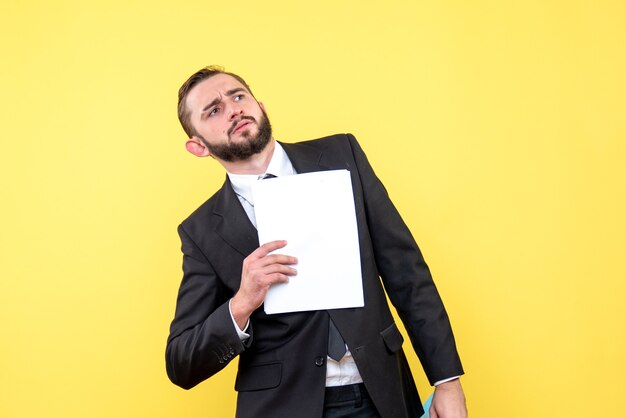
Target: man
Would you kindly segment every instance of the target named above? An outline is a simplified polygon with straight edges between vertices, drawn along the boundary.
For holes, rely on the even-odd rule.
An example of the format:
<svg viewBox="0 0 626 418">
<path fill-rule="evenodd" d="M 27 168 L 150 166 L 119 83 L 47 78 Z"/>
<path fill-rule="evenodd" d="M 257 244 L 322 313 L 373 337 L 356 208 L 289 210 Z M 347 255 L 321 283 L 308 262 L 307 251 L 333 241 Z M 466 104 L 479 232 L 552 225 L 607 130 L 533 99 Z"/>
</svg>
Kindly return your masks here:
<svg viewBox="0 0 626 418">
<path fill-rule="evenodd" d="M 166 369 L 171 381 L 187 390 L 216 373 L 239 355 L 239 366 L 235 387 L 238 392 L 237 418 L 307 418 L 358 417 L 410 418 L 422 416 L 422 407 L 403 350 L 403 339 L 388 307 L 384 290 L 396 307 L 431 383 L 436 385 L 430 417 L 455 418 L 467 416 L 464 397 L 458 377 L 463 373 L 448 318 L 420 251 L 353 136 L 339 135 L 296 144 L 277 143 L 274 139 L 263 103 L 258 102 L 242 77 L 209 66 L 192 75 L 179 90 L 178 114 L 187 136 L 186 149 L 197 157 L 213 157 L 227 170 L 225 185 L 179 226 L 183 255 L 183 276 L 166 351 Z M 297 274 L 297 258 L 278 252 L 287 242 L 275 241 L 259 245 L 255 227 L 254 205 L 251 192 L 252 183 L 268 175 L 275 176 L 347 168 L 351 174 L 357 220 L 365 305 L 361 308 L 265 315 L 262 305 L 269 287 L 276 283 L 284 283 Z"/>
</svg>

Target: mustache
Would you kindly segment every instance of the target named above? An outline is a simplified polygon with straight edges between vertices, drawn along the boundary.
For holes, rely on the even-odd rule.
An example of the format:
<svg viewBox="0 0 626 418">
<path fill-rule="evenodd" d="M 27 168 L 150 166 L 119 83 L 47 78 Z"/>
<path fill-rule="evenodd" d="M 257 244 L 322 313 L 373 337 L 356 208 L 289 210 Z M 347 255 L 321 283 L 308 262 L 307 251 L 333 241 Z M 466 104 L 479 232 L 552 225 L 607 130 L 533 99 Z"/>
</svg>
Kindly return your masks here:
<svg viewBox="0 0 626 418">
<path fill-rule="evenodd" d="M 255 123 L 256 123 L 256 119 L 254 117 L 250 116 L 242 116 L 242 117 L 234 121 L 233 122 L 227 132 L 228 135 L 231 136 L 230 135 L 236 127 L 238 123 L 242 121 L 243 120 L 249 120 Z"/>
</svg>

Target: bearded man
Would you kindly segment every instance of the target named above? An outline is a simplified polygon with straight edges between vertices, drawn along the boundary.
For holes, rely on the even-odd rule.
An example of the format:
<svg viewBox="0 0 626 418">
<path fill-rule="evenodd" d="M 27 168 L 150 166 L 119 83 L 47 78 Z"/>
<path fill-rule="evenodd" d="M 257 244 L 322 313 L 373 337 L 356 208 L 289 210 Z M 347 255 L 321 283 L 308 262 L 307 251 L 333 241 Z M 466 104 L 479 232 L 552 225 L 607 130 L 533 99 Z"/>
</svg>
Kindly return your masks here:
<svg viewBox="0 0 626 418">
<path fill-rule="evenodd" d="M 397 310 L 435 392 L 430 413 L 435 418 L 466 418 L 465 398 L 458 378 L 463 372 L 448 317 L 421 252 L 354 137 L 348 133 L 294 144 L 276 142 L 263 104 L 255 98 L 245 80 L 218 67 L 207 67 L 193 74 L 179 90 L 178 117 L 188 137 L 185 148 L 196 157 L 212 157 L 227 170 L 225 185 L 178 226 L 183 255 L 183 276 L 166 350 L 166 369 L 171 381 L 187 390 L 222 370 L 230 361 L 239 356 L 237 380 L 237 418 L 327 418 L 350 417 L 413 418 L 422 416 L 423 408 L 402 347 L 403 341 L 387 303 L 387 295 Z M 350 170 L 357 222 L 364 300 L 364 307 L 267 315 L 261 306 L 271 285 L 285 282 L 297 274 L 297 258 L 280 252 L 287 242 L 278 240 L 259 245 L 251 185 L 262 178 L 336 169 Z"/>
</svg>

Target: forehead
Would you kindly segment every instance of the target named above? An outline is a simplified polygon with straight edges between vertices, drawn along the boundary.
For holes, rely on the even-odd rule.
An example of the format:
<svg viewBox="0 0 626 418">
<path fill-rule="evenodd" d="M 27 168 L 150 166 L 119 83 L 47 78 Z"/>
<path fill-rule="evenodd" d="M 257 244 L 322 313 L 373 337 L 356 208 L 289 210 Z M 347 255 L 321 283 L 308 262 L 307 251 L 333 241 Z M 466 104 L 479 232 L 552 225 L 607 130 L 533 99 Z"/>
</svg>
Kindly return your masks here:
<svg viewBox="0 0 626 418">
<path fill-rule="evenodd" d="M 191 89 L 186 99 L 187 108 L 193 113 L 200 110 L 207 104 L 216 98 L 225 96 L 228 91 L 237 88 L 242 88 L 247 91 L 246 87 L 233 77 L 227 74 L 218 74 L 200 82 Z"/>
</svg>

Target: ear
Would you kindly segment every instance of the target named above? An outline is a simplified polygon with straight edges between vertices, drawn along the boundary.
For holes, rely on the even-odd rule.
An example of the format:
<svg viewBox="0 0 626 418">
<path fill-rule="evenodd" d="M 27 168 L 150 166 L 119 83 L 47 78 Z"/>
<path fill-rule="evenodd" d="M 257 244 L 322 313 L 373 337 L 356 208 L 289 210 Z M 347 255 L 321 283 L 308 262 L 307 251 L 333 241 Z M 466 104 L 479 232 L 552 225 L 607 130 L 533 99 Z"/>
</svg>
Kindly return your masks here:
<svg viewBox="0 0 626 418">
<path fill-rule="evenodd" d="M 266 111 L 265 107 L 263 103 L 259 101 L 258 103 L 260 108 L 265 112 L 266 112 Z"/>
<path fill-rule="evenodd" d="M 198 157 L 206 157 L 211 155 L 210 151 L 198 137 L 193 136 L 184 144 L 188 152 Z"/>
</svg>

